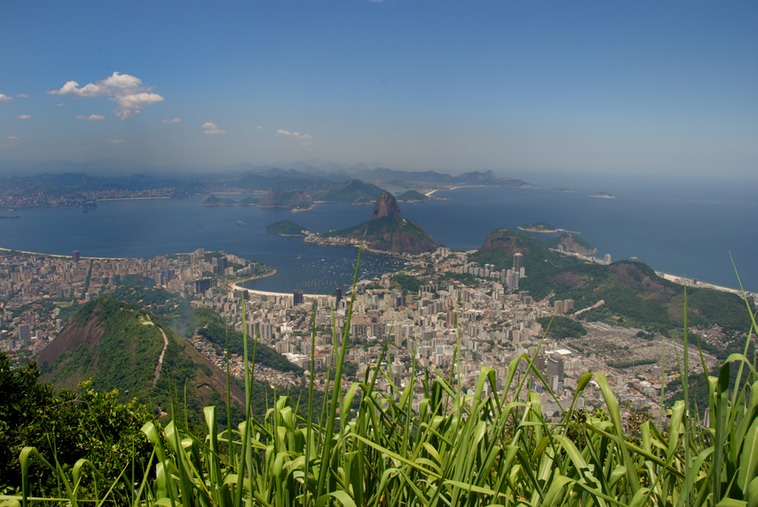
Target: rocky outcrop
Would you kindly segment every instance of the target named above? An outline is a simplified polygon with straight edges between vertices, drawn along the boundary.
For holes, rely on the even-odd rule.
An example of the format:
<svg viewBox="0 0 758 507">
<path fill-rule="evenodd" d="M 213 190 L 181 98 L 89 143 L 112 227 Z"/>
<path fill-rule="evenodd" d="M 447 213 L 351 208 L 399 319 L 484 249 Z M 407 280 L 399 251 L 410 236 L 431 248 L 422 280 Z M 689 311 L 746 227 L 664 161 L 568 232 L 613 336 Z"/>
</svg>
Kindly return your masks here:
<svg viewBox="0 0 758 507">
<path fill-rule="evenodd" d="M 401 218 L 400 210 L 396 200 L 389 192 L 383 192 L 376 201 L 373 211 L 371 220 L 350 228 L 325 234 L 311 235 L 306 237 L 306 241 L 318 244 L 331 245 L 349 244 L 364 245 L 370 250 L 395 254 L 417 254 L 434 251 L 438 245 L 419 225 L 412 221 Z"/>
<path fill-rule="evenodd" d="M 388 192 L 384 191 L 378 198 L 374 206 L 372 217 L 372 220 L 388 217 L 388 218 L 401 219 L 401 214 L 400 209 L 394 196 Z"/>
<path fill-rule="evenodd" d="M 582 255 L 593 255 L 597 253 L 597 249 L 588 244 L 588 243 L 575 235 L 570 233 L 563 233 L 557 244 L 558 248 L 562 249 L 567 252 L 576 253 Z"/>
</svg>

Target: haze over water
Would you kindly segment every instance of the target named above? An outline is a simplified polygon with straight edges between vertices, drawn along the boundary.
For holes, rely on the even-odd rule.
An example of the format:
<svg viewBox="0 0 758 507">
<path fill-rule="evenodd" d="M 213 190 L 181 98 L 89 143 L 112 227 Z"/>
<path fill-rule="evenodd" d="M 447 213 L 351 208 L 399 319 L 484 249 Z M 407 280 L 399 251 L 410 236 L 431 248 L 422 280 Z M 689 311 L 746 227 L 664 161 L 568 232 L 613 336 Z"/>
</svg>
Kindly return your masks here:
<svg viewBox="0 0 758 507">
<path fill-rule="evenodd" d="M 404 217 L 415 220 L 440 243 L 459 251 L 478 248 L 488 233 L 498 227 L 512 228 L 530 223 L 543 222 L 578 232 L 597 249 L 599 257 L 609 252 L 615 261 L 635 256 L 657 270 L 730 287 L 738 287 L 729 256 L 731 251 L 746 290 L 758 291 L 758 268 L 754 261 L 756 242 L 751 228 L 758 213 L 758 201 L 752 188 L 722 185 L 692 186 L 672 190 L 659 187 L 635 187 L 629 183 L 597 188 L 585 184 L 573 192 L 556 192 L 551 189 L 465 188 L 435 193 L 440 199 L 418 204 L 400 203 Z M 69 254 L 76 248 L 84 256 L 143 257 L 189 251 L 199 248 L 224 251 L 267 263 L 277 269 L 277 275 L 254 283 L 256 289 L 290 292 L 295 289 L 326 294 L 352 281 L 356 256 L 355 248 L 328 248 L 302 244 L 298 239 L 280 237 L 264 232 L 267 225 L 280 220 L 290 219 L 316 232 L 356 225 L 370 217 L 372 207 L 343 204 L 320 204 L 311 212 L 292 214 L 288 210 L 247 207 L 201 207 L 204 196 L 181 200 L 100 201 L 97 209 L 84 214 L 80 209 L 49 209 L 17 210 L 19 220 L 0 220 L 0 247 L 48 253 Z M 365 254 L 361 266 L 361 278 L 397 269 L 403 264 L 389 257 Z M 613 193 L 616 199 L 594 199 L 587 194 L 602 191 Z"/>
</svg>

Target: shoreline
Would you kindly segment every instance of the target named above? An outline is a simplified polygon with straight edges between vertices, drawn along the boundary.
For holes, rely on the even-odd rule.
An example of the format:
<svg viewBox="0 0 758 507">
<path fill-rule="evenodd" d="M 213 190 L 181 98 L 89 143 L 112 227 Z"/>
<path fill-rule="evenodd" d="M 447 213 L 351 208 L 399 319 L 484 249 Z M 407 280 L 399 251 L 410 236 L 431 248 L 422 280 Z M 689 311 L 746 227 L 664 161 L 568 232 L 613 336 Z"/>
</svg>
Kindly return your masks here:
<svg viewBox="0 0 758 507">
<path fill-rule="evenodd" d="M 738 289 L 718 285 L 703 281 L 698 279 L 666 273 L 662 271 L 655 271 L 658 276 L 666 280 L 680 285 L 684 285 L 691 288 L 702 288 L 715 290 L 732 293 L 742 297 L 743 293 Z M 744 294 L 749 294 L 752 292 L 746 289 Z"/>
<path fill-rule="evenodd" d="M 695 288 L 702 288 L 728 292 L 743 298 L 743 292 L 739 289 L 715 284 L 694 278 L 668 273 L 653 269 L 658 276 L 670 282 Z M 273 276 L 278 272 L 272 266 L 272 271 L 263 275 L 236 281 L 228 284 L 232 290 L 249 291 L 256 294 L 268 296 L 286 296 L 293 297 L 293 293 L 257 290 L 244 287 L 239 284 Z M 71 254 L 58 254 L 21 250 L 4 247 L 0 247 L 0 253 L 16 254 L 67 259 L 72 259 Z M 121 261 L 133 259 L 147 259 L 160 256 L 140 257 L 111 257 L 81 256 L 80 260 Z M 402 254 L 374 250 L 364 247 L 364 251 L 375 254 L 391 256 L 400 259 L 409 259 Z M 303 294 L 303 298 L 335 297 L 327 294 Z M 314 243 L 313 244 L 320 247 L 339 246 L 352 246 L 359 249 L 360 245 L 325 245 Z M 754 292 L 744 288 L 744 294 L 750 295 Z M 173 255 L 183 254 L 180 252 Z M 575 254 L 571 254 L 580 257 Z"/>
<path fill-rule="evenodd" d="M 72 255 L 68 254 L 57 254 L 38 252 L 0 247 L 0 252 L 14 253 L 18 254 L 57 258 L 68 259 L 72 259 Z M 84 256 L 80 256 L 80 260 L 129 260 L 129 257 L 102 257 Z"/>
<path fill-rule="evenodd" d="M 99 198 L 95 199 L 95 202 L 122 201 L 145 200 L 161 200 L 170 199 L 173 197 L 165 196 L 151 196 L 147 197 L 132 197 L 110 198 Z"/>
<path fill-rule="evenodd" d="M 260 296 L 285 297 L 294 298 L 294 292 L 280 292 L 259 290 L 245 287 L 241 284 L 273 276 L 277 273 L 277 269 L 273 269 L 272 272 L 266 274 L 229 283 L 228 285 L 229 289 L 233 291 L 248 292 Z M 323 294 L 305 294 L 304 292 L 303 297 L 304 299 L 335 298 L 335 295 Z"/>
<path fill-rule="evenodd" d="M 430 198 L 433 198 L 433 194 L 439 191 L 452 191 L 463 188 L 483 188 L 487 185 L 459 185 L 457 186 L 436 188 L 432 190 L 425 192 L 420 192 Z"/>
<path fill-rule="evenodd" d="M 559 233 L 578 234 L 582 234 L 577 231 L 573 231 L 561 228 L 551 229 L 532 228 L 527 226 L 517 226 L 517 229 L 521 231 L 526 232 L 538 234 L 550 234 Z"/>
</svg>

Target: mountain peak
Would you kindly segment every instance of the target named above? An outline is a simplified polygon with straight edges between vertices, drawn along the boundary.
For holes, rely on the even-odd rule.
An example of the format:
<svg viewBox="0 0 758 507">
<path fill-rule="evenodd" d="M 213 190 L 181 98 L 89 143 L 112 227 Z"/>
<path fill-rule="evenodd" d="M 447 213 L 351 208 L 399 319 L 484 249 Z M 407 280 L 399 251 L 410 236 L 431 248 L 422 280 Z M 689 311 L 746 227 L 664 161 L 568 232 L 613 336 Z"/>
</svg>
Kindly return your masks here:
<svg viewBox="0 0 758 507">
<path fill-rule="evenodd" d="M 373 210 L 372 219 L 375 220 L 381 218 L 387 217 L 399 219 L 401 218 L 401 213 L 397 202 L 394 196 L 388 192 L 385 191 L 378 197 Z"/>
</svg>

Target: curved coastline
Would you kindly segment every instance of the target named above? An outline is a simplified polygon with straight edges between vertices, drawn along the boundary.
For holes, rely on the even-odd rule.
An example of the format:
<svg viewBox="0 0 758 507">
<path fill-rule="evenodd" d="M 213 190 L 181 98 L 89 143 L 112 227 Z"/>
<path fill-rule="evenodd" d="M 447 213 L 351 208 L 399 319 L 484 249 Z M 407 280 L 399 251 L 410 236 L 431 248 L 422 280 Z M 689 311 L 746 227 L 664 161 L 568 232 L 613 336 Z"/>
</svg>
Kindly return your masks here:
<svg viewBox="0 0 758 507">
<path fill-rule="evenodd" d="M 44 256 L 48 257 L 61 258 L 69 258 L 73 257 L 69 254 L 57 254 L 38 252 L 15 249 L 0 247 L 0 251 L 10 253 L 14 253 L 26 255 Z M 80 259 L 99 260 L 127 260 L 130 258 L 122 257 L 101 257 L 85 256 L 81 256 Z"/>
<path fill-rule="evenodd" d="M 229 289 L 233 291 L 248 292 L 260 296 L 285 297 L 294 298 L 294 293 L 290 292 L 281 292 L 267 291 L 249 288 L 240 284 L 242 284 L 264 278 L 270 277 L 275 275 L 277 271 L 274 268 L 271 272 L 258 276 L 232 282 L 228 284 Z M 314 298 L 334 298 L 335 296 L 327 294 L 303 294 L 303 298 L 313 299 Z"/>
</svg>

